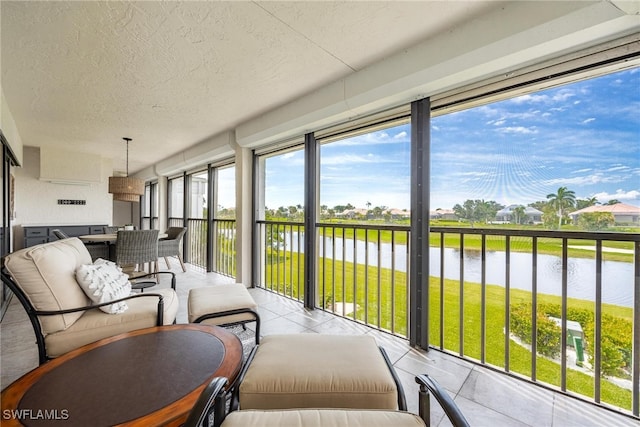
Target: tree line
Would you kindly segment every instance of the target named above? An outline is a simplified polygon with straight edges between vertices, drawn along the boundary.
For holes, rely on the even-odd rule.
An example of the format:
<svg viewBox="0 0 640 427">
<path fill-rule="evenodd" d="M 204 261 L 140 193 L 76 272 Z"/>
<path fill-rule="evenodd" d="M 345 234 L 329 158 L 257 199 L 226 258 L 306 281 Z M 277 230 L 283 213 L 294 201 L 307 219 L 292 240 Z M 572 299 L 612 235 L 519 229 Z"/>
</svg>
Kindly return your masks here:
<svg viewBox="0 0 640 427">
<path fill-rule="evenodd" d="M 542 223 L 548 228 L 557 229 L 570 221 L 568 214 L 575 211 L 599 204 L 595 197 L 584 199 L 577 199 L 574 192 L 563 186 L 559 187 L 557 191 L 546 196 L 547 200 L 531 203 L 527 205 L 542 212 Z M 459 219 L 468 221 L 472 227 L 478 222 L 489 223 L 495 219 L 497 213 L 506 207 L 494 201 L 476 200 L 468 199 L 462 205 L 457 204 L 453 207 L 453 211 Z M 578 219 L 578 225 L 585 229 L 592 230 L 599 230 L 615 225 L 615 218 L 611 212 L 593 212 L 581 214 Z M 521 224 L 527 221 L 524 206 L 518 206 L 512 210 L 512 223 Z M 605 204 L 612 205 L 621 203 L 617 200 L 613 199 Z"/>
</svg>

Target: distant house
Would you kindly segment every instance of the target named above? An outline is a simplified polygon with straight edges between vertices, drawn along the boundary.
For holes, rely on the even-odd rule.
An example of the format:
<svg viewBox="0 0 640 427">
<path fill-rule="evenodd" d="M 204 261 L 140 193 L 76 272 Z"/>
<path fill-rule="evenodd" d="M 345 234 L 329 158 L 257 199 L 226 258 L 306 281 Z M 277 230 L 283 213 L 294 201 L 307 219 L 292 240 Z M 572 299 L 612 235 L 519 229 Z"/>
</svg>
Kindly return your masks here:
<svg viewBox="0 0 640 427">
<path fill-rule="evenodd" d="M 392 219 L 406 219 L 410 218 L 410 211 L 405 209 L 406 210 L 396 209 L 398 208 L 393 208 L 385 211 L 384 213 L 390 215 Z"/>
<path fill-rule="evenodd" d="M 458 220 L 458 218 L 454 211 L 450 209 L 437 209 L 434 211 L 430 211 L 430 219 L 452 220 Z"/>
<path fill-rule="evenodd" d="M 367 217 L 368 210 L 366 209 L 355 208 L 355 209 L 344 210 L 343 212 L 337 213 L 336 212 L 336 217 L 340 217 L 349 219 L 353 219 L 358 218 Z"/>
<path fill-rule="evenodd" d="M 509 223 L 513 222 L 516 218 L 515 217 L 514 210 L 518 207 L 524 207 L 521 205 L 512 204 L 502 209 L 496 213 L 496 221 L 503 223 Z M 532 207 L 525 207 L 524 210 L 525 219 L 521 219 L 521 223 L 542 223 L 542 218 L 543 212 L 540 211 Z"/>
<path fill-rule="evenodd" d="M 578 218 L 581 214 L 588 213 L 607 212 L 612 213 L 617 224 L 640 224 L 640 207 L 635 206 L 622 203 L 618 203 L 613 205 L 600 205 L 592 206 L 569 213 L 574 223 L 577 223 Z"/>
</svg>

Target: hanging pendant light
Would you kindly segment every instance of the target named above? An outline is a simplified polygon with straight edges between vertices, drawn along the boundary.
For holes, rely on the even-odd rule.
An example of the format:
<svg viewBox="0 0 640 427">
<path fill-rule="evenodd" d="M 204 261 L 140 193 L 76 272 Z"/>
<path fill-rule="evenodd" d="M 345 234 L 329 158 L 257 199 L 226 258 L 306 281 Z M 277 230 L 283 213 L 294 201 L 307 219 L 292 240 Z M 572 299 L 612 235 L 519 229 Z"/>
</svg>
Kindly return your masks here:
<svg viewBox="0 0 640 427">
<path fill-rule="evenodd" d="M 139 202 L 140 196 L 144 194 L 144 190 L 145 182 L 139 178 L 128 177 L 128 162 L 129 142 L 133 139 L 124 137 L 123 140 L 125 140 L 127 148 L 126 155 L 126 176 L 115 176 L 109 177 L 108 189 L 109 193 L 113 194 L 113 200 L 135 202 Z"/>
</svg>

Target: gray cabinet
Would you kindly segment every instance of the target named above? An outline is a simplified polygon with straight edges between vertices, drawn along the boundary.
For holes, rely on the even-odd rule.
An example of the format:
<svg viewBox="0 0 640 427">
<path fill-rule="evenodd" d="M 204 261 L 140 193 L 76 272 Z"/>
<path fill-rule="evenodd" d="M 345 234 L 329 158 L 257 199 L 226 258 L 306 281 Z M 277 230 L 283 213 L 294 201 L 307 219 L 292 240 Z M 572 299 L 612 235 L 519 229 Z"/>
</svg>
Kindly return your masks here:
<svg viewBox="0 0 640 427">
<path fill-rule="evenodd" d="M 83 235 L 94 234 L 103 234 L 103 228 L 106 224 L 103 225 L 50 225 L 28 226 L 24 226 L 24 247 L 30 247 L 38 244 L 45 243 L 57 240 L 57 239 L 52 233 L 53 230 L 58 229 L 71 237 L 75 237 Z"/>
</svg>

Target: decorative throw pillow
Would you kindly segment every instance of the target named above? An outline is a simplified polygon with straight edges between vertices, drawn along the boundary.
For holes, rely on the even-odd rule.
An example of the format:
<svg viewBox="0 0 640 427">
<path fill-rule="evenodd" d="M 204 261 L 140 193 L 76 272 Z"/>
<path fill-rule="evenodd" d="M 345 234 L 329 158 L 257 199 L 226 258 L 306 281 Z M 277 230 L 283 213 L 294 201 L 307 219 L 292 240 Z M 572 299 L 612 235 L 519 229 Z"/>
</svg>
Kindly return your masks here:
<svg viewBox="0 0 640 427">
<path fill-rule="evenodd" d="M 81 265 L 76 271 L 76 279 L 80 286 L 86 294 L 94 303 L 98 304 L 129 296 L 131 293 L 131 285 L 128 279 L 128 275 L 122 272 L 122 269 L 112 262 L 99 258 L 93 264 L 85 265 Z M 126 302 L 123 301 L 109 305 L 98 307 L 103 311 L 110 314 L 117 314 L 122 313 L 128 309 Z"/>
</svg>

